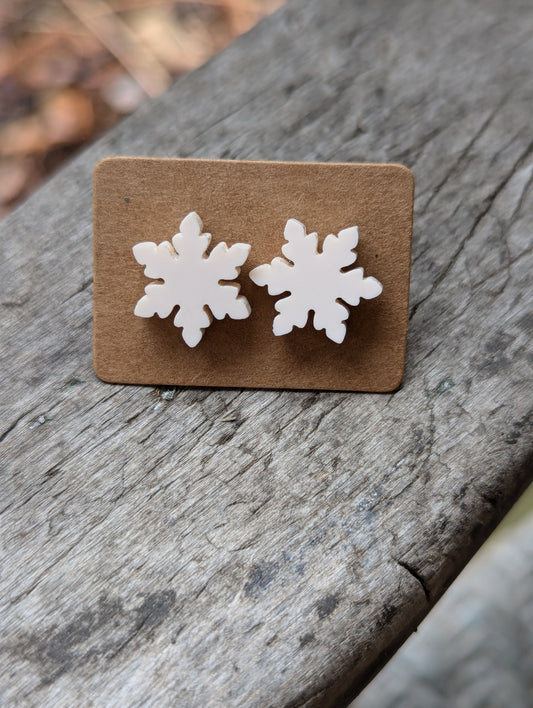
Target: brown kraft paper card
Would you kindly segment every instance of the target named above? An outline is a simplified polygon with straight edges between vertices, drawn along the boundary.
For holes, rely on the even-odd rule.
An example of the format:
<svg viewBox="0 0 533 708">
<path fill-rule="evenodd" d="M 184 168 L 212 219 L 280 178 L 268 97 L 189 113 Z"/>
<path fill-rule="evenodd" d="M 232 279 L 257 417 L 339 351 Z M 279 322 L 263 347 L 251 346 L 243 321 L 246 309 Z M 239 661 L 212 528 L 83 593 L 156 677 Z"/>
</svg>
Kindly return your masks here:
<svg viewBox="0 0 533 708">
<path fill-rule="evenodd" d="M 403 375 L 407 329 L 414 183 L 412 172 L 399 164 L 344 164 L 141 158 L 117 158 L 101 160 L 94 171 L 94 317 L 93 346 L 95 371 L 103 381 L 136 384 L 266 388 L 313 389 L 385 392 L 398 388 Z M 208 252 L 219 242 L 251 244 L 250 254 L 236 280 L 253 310 L 248 320 L 214 319 L 196 348 L 187 347 L 171 316 L 143 318 L 134 315 L 135 306 L 150 281 L 133 255 L 132 247 L 142 241 L 171 241 L 185 215 L 196 210 L 203 222 L 203 231 L 213 234 Z M 273 335 L 274 304 L 285 295 L 270 296 L 266 287 L 257 287 L 248 276 L 252 269 L 282 255 L 284 226 L 289 218 L 300 220 L 309 232 L 318 232 L 319 252 L 326 236 L 355 225 L 359 231 L 356 267 L 363 267 L 365 276 L 375 276 L 383 285 L 383 293 L 374 299 L 362 299 L 357 307 L 350 307 L 345 342 L 337 344 L 312 327 L 312 312 L 305 327 L 282 336 Z"/>
</svg>

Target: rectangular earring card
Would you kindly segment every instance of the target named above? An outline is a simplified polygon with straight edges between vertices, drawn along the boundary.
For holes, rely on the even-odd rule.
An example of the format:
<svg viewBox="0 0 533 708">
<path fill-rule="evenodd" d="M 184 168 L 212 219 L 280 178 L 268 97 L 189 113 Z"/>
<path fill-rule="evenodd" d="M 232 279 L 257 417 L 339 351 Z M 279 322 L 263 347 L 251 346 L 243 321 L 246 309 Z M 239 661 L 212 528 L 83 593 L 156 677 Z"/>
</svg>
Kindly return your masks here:
<svg viewBox="0 0 533 708">
<path fill-rule="evenodd" d="M 414 183 L 412 173 L 402 165 L 305 163 L 115 157 L 102 160 L 94 170 L 94 301 L 93 352 L 95 372 L 106 382 L 140 384 L 391 392 L 399 386 L 403 375 L 407 329 Z"/>
</svg>

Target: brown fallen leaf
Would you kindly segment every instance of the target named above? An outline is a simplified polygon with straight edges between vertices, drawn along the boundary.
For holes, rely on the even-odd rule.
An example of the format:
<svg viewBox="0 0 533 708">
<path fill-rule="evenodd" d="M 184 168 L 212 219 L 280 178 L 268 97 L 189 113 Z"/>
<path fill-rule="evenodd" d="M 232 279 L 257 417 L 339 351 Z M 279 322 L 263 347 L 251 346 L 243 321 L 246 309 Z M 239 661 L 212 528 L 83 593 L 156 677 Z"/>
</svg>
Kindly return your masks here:
<svg viewBox="0 0 533 708">
<path fill-rule="evenodd" d="M 91 99 L 79 90 L 73 89 L 65 89 L 47 97 L 41 104 L 37 113 L 32 115 L 20 118 L 4 126 L 0 131 L 0 154 L 6 156 L 27 155 L 44 152 L 58 145 L 79 143 L 91 137 L 94 127 L 94 114 Z"/>
<path fill-rule="evenodd" d="M 46 131 L 50 145 L 71 144 L 81 142 L 91 137 L 94 127 L 94 113 L 91 98 L 78 90 L 70 88 L 55 93 L 42 104 L 40 112 Z"/>
<path fill-rule="evenodd" d="M 17 69 L 17 78 L 27 87 L 34 90 L 46 89 L 66 86 L 74 82 L 80 70 L 80 62 L 74 53 L 58 39 L 56 43 L 44 51 L 38 53 L 22 63 Z"/>
<path fill-rule="evenodd" d="M 0 155 L 7 156 L 28 155 L 45 151 L 49 146 L 49 139 L 44 125 L 39 115 L 34 114 L 20 118 L 5 125 L 0 131 Z"/>
<path fill-rule="evenodd" d="M 189 28 L 183 26 L 170 8 L 154 7 L 146 10 L 129 13 L 125 20 L 140 42 L 145 45 L 172 74 L 176 74 L 193 69 L 207 60 L 214 53 L 204 26 L 193 31 Z"/>
<path fill-rule="evenodd" d="M 24 191 L 27 184 L 30 180 L 34 167 L 31 160 L 10 158 L 0 161 L 0 205 L 6 205 L 18 198 Z"/>
</svg>

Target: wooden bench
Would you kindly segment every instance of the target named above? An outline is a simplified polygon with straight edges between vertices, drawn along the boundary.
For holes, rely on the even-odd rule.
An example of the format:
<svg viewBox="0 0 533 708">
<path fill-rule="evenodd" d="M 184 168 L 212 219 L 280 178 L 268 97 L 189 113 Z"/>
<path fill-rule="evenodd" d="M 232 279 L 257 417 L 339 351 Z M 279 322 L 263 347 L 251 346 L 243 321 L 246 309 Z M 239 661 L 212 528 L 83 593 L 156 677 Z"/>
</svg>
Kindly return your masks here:
<svg viewBox="0 0 533 708">
<path fill-rule="evenodd" d="M 293 0 L 221 54 L 140 110 L 75 160 L 2 224 L 0 236 L 1 344 L 1 633 L 0 694 L 3 705 L 341 706 L 355 696 L 418 624 L 531 479 L 531 304 L 533 176 L 532 114 L 533 10 L 520 0 L 452 1 L 422 0 Z M 334 161 L 395 161 L 412 168 L 417 178 L 410 325 L 405 383 L 392 395 L 242 390 L 159 389 L 104 384 L 93 374 L 91 358 L 91 174 L 97 159 L 114 154 Z"/>
<path fill-rule="evenodd" d="M 530 619 L 533 612 L 533 513 L 528 518 L 503 533 L 499 531 L 481 550 L 418 629 L 355 701 L 350 708 L 396 708 L 401 705 L 416 708 L 459 706 L 482 708 L 486 706 L 530 706 L 533 693 L 533 633 Z"/>
</svg>

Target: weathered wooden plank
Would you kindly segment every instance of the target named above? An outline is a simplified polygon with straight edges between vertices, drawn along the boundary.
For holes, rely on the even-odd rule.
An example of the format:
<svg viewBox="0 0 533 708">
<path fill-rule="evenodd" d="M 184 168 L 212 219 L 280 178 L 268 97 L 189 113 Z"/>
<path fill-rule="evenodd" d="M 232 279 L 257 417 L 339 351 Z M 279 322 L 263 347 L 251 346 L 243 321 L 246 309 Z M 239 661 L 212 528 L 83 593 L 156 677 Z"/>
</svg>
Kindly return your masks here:
<svg viewBox="0 0 533 708">
<path fill-rule="evenodd" d="M 531 473 L 530 359 L 529 355 L 533 148 L 531 133 L 533 18 L 530 2 L 494 0 L 482 3 L 374 0 L 294 0 L 222 54 L 137 113 L 65 169 L 2 225 L 0 238 L 2 514 L 1 696 L 7 705 L 329 705 L 352 696 L 412 630 L 519 493 Z M 395 395 L 249 391 L 160 390 L 106 385 L 96 379 L 91 368 L 91 242 L 90 177 L 96 160 L 108 154 L 405 162 L 417 179 L 411 319 L 405 383 Z"/>
<path fill-rule="evenodd" d="M 350 708 L 397 708 L 400 704 L 412 708 L 443 707 L 457 705 L 479 708 L 487 706 L 530 706 L 533 693 L 533 633 L 530 628 L 533 611 L 533 519 L 531 515 L 515 529 L 508 530 L 497 540 L 489 542 L 461 575 L 432 612 L 386 667 L 354 702 Z"/>
</svg>

